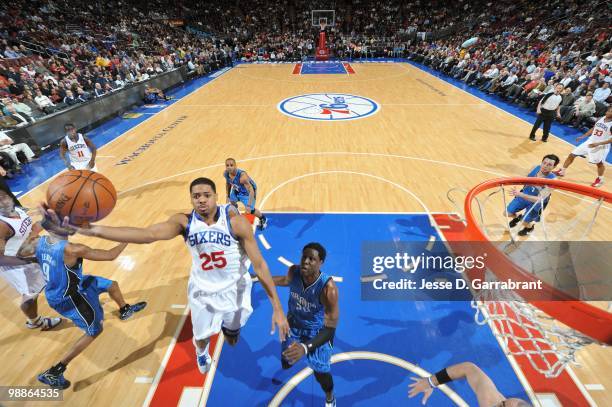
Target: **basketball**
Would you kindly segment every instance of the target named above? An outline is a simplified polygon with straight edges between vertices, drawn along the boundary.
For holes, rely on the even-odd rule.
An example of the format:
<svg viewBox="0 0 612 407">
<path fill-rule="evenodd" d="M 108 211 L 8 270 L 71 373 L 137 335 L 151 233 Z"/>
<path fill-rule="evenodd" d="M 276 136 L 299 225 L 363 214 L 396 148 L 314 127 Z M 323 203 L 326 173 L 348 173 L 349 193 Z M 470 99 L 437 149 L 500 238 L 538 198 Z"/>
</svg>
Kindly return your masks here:
<svg viewBox="0 0 612 407">
<path fill-rule="evenodd" d="M 59 175 L 49 186 L 47 190 L 47 203 L 50 209 L 54 210 L 62 219 L 68 215 L 70 222 L 75 225 L 80 225 L 101 220 L 110 214 L 114 207 L 117 199 L 116 191 L 111 181 L 101 174 L 87 170 L 71 170 Z"/>
</svg>

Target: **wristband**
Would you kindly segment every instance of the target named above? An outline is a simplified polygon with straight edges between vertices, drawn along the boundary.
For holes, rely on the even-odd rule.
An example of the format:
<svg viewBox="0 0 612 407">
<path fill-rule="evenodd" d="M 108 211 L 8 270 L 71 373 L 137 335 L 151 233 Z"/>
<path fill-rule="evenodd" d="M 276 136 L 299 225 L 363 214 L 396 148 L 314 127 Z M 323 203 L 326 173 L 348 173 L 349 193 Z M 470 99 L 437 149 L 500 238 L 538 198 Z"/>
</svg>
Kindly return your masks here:
<svg viewBox="0 0 612 407">
<path fill-rule="evenodd" d="M 439 385 L 444 384 L 448 382 L 452 381 L 452 379 L 448 374 L 446 368 L 443 369 L 435 374 L 437 381 Z"/>
<path fill-rule="evenodd" d="M 303 347 L 305 354 L 306 356 L 308 353 L 308 348 L 306 344 L 300 342 L 299 344 Z"/>
</svg>

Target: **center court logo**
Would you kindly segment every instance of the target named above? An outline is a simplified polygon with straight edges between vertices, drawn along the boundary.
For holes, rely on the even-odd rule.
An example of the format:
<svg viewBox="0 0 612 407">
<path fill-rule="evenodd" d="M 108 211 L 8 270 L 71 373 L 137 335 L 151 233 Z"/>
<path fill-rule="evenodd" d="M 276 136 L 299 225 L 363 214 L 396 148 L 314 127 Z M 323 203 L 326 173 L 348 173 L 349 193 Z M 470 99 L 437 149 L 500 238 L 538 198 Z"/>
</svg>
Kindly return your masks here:
<svg viewBox="0 0 612 407">
<path fill-rule="evenodd" d="M 379 105 L 370 99 L 359 96 L 347 94 L 329 93 L 316 93 L 296 96 L 286 99 L 279 103 L 278 108 L 282 113 L 288 116 L 308 120 L 331 121 L 360 119 L 375 114 L 379 109 Z"/>
</svg>

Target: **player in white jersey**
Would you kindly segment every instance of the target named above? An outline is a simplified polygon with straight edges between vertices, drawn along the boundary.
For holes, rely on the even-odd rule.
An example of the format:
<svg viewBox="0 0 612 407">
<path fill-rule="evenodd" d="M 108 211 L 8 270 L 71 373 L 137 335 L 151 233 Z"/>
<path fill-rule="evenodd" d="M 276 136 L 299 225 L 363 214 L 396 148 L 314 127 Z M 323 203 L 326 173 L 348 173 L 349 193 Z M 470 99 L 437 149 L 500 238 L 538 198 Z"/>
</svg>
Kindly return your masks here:
<svg viewBox="0 0 612 407">
<path fill-rule="evenodd" d="M 97 148 L 89 138 L 80 133 L 77 133 L 76 127 L 70 123 L 66 123 L 65 128 L 66 135 L 60 144 L 60 156 L 69 170 L 89 170 L 98 172 L 95 164 Z M 65 155 L 68 151 L 68 157 Z"/>
<path fill-rule="evenodd" d="M 562 167 L 555 174 L 561 177 L 565 175 L 566 170 L 572 163 L 576 156 L 586 157 L 590 163 L 597 165 L 597 177 L 591 186 L 596 187 L 603 185 L 606 159 L 610 150 L 610 145 L 612 142 L 612 106 L 609 106 L 604 116 L 595 123 L 594 127 L 584 134 L 576 139 L 577 142 L 587 137 L 589 138 L 584 142 L 575 148 L 566 159 Z"/>
<path fill-rule="evenodd" d="M 41 328 L 43 330 L 51 329 L 61 323 L 61 318 L 42 317 L 38 315 L 37 304 L 38 296 L 45 286 L 45 281 L 38 264 L 16 258 L 17 253 L 22 244 L 32 233 L 36 234 L 40 232 L 40 227 L 38 223 L 34 224 L 30 216 L 23 210 L 15 207 L 13 200 L 5 191 L 0 190 L 0 274 L 21 296 L 20 308 L 27 318 L 26 326 L 31 329 Z"/>
<path fill-rule="evenodd" d="M 289 327 L 267 265 L 260 252 L 249 222 L 230 204 L 218 206 L 215 182 L 207 178 L 197 178 L 190 184 L 190 192 L 193 209 L 190 214 L 180 213 L 171 216 L 167 221 L 144 228 L 102 226 L 94 225 L 86 229 L 68 225 L 68 218 L 63 220 L 62 226 L 83 234 L 119 242 L 143 244 L 182 236 L 192 256 L 192 265 L 188 287 L 188 302 L 192 316 L 194 341 L 199 369 L 203 373 L 207 372 L 212 362 L 208 349 L 210 338 L 222 330 L 229 345 L 235 345 L 238 341 L 240 329 L 246 322 L 252 312 L 250 300 L 251 280 L 248 269 L 251 263 L 273 306 L 272 331 L 278 326 L 281 341 L 285 341 Z M 59 223 L 57 216 L 52 210 L 48 210 L 47 217 Z"/>
</svg>

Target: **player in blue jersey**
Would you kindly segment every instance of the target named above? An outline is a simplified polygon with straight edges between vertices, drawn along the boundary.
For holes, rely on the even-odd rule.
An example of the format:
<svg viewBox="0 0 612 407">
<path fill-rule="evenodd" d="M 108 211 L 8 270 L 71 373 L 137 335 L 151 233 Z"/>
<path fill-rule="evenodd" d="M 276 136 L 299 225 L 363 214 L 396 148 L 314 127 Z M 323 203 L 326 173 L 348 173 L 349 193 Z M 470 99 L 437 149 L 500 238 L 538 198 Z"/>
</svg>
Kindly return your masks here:
<svg viewBox="0 0 612 407">
<path fill-rule="evenodd" d="M 539 222 L 541 213 L 546 207 L 550 199 L 550 189 L 541 186 L 531 185 L 525 185 L 520 191 L 515 188 L 511 189 L 510 194 L 514 198 L 508 205 L 504 214 L 508 217 L 512 218 L 509 223 L 509 227 L 515 227 L 521 220 L 523 221 L 522 228 L 518 233 L 519 236 L 526 236 L 534 230 L 535 226 L 535 222 Z M 557 178 L 553 172 L 553 170 L 559 162 L 559 157 L 553 154 L 545 155 L 541 164 L 535 167 L 529 172 L 528 177 L 535 177 L 551 179 Z"/>
<path fill-rule="evenodd" d="M 46 281 L 45 294 L 50 307 L 63 316 L 73 321 L 75 325 L 83 330 L 84 334 L 55 365 L 37 376 L 39 381 L 52 387 L 64 389 L 70 387 L 70 382 L 64 378 L 63 374 L 69 362 L 77 356 L 94 341 L 103 330 L 102 324 L 104 315 L 98 296 L 106 291 L 119 307 L 119 316 L 122 321 L 146 307 L 146 302 L 141 302 L 131 305 L 125 302 L 117 282 L 99 276 L 83 275 L 83 259 L 98 261 L 111 261 L 118 257 L 128 244 L 122 243 L 109 250 L 94 249 L 82 244 L 68 243 L 68 231 L 44 221 L 43 225 L 51 235 L 36 237 L 24 242 L 18 253 L 19 257 L 30 257 L 35 255 Z"/>
<path fill-rule="evenodd" d="M 303 247 L 300 265 L 290 266 L 286 276 L 274 276 L 273 281 L 278 286 L 286 286 L 290 288 L 290 294 L 287 318 L 290 326 L 290 332 L 287 340 L 282 343 L 282 354 L 281 359 L 283 369 L 288 369 L 305 355 L 309 365 L 314 372 L 315 377 L 326 395 L 326 407 L 332 407 L 336 405 L 333 389 L 333 379 L 331 373 L 331 357 L 334 337 L 339 318 L 338 289 L 331 276 L 323 273 L 320 269 L 326 257 L 326 249 L 318 243 L 310 243 Z"/>
<path fill-rule="evenodd" d="M 248 175 L 244 170 L 237 168 L 236 161 L 232 158 L 228 158 L 225 162 L 226 169 L 224 172 L 224 176 L 226 183 L 227 201 L 238 208 L 237 203 L 239 200 L 244 206 L 246 211 L 259 219 L 258 229 L 261 230 L 265 229 L 267 221 L 265 215 L 255 208 L 257 193 L 257 185 Z"/>
</svg>

